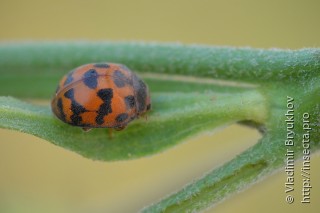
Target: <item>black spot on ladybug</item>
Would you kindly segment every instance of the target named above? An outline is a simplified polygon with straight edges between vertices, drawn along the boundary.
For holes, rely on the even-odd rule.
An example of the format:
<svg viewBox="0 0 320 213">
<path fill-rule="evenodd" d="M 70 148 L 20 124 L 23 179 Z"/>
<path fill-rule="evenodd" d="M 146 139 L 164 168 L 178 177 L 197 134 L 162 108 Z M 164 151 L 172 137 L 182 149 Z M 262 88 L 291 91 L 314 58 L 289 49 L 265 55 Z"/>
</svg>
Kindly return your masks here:
<svg viewBox="0 0 320 213">
<path fill-rule="evenodd" d="M 103 101 L 103 102 L 100 106 L 98 111 L 97 112 L 98 114 L 96 118 L 96 123 L 100 125 L 104 123 L 104 116 L 105 116 L 112 112 L 111 103 L 111 101 L 113 97 L 113 90 L 109 88 L 107 89 L 101 89 L 97 92 L 97 96 L 101 98 Z"/>
<path fill-rule="evenodd" d="M 108 64 L 104 63 L 98 63 L 94 64 L 94 67 L 99 68 L 109 68 L 110 66 Z"/>
<path fill-rule="evenodd" d="M 115 119 L 117 122 L 123 122 L 124 121 L 129 117 L 127 113 L 122 113 L 118 115 Z"/>
<path fill-rule="evenodd" d="M 138 112 L 140 112 L 144 111 L 146 107 L 145 104 L 146 106 L 147 91 L 147 87 L 143 81 L 139 79 L 138 82 L 137 96 L 137 100 L 139 105 L 138 106 Z"/>
<path fill-rule="evenodd" d="M 64 93 L 64 96 L 72 101 L 74 100 L 74 89 L 73 88 L 68 90 Z"/>
<path fill-rule="evenodd" d="M 134 96 L 130 95 L 125 97 L 125 102 L 128 109 L 130 109 L 134 108 L 135 104 L 135 100 Z"/>
<path fill-rule="evenodd" d="M 62 98 L 59 98 L 57 104 L 57 105 L 60 115 L 61 120 L 65 121 L 66 120 L 66 116 L 63 110 L 63 105 Z"/>
<path fill-rule="evenodd" d="M 107 103 L 111 103 L 111 100 L 113 96 L 113 90 L 110 88 L 106 88 L 108 89 L 100 89 L 97 93 L 98 97 L 100 97 L 105 103 L 109 102 Z"/>
<path fill-rule="evenodd" d="M 73 113 L 70 117 L 71 120 L 73 125 L 80 125 L 82 121 L 82 116 L 81 118 L 80 114 L 87 111 L 84 107 L 77 102 L 75 101 L 74 96 L 74 89 L 72 88 L 65 92 L 64 95 L 65 97 L 71 100 L 71 110 Z"/>
<path fill-rule="evenodd" d="M 113 76 L 114 84 L 115 82 L 116 86 L 120 88 L 125 86 L 126 82 L 126 78 L 124 74 L 121 71 L 117 70 L 115 72 L 114 70 Z"/>
<path fill-rule="evenodd" d="M 92 89 L 95 89 L 97 87 L 98 81 L 97 83 L 98 74 L 96 70 L 95 69 L 92 69 L 88 70 L 88 71 L 84 73 L 83 78 L 84 76 L 83 80 L 86 86 L 87 86 Z"/>
<path fill-rule="evenodd" d="M 70 83 L 74 80 L 72 76 L 73 72 L 73 71 L 69 73 L 64 83 L 64 85 L 66 85 Z"/>
<path fill-rule="evenodd" d="M 82 121 L 82 117 L 76 114 L 74 114 L 70 116 L 72 123 L 73 124 L 77 126 L 79 126 L 80 125 Z"/>
</svg>

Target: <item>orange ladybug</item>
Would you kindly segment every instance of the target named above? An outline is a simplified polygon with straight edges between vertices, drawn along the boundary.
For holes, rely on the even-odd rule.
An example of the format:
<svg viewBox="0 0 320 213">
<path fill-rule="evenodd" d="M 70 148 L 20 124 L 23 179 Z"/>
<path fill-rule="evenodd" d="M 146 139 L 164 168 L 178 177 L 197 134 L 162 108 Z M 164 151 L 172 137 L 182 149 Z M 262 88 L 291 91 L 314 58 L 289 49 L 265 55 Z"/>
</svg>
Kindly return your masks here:
<svg viewBox="0 0 320 213">
<path fill-rule="evenodd" d="M 52 110 L 56 117 L 68 124 L 81 127 L 85 130 L 93 128 L 112 128 L 116 130 L 121 130 L 125 128 L 129 122 L 137 118 L 142 114 L 150 110 L 151 106 L 151 102 L 148 87 L 142 80 L 125 66 L 120 64 L 106 63 L 97 63 L 93 64 L 87 64 L 79 67 L 71 71 L 62 78 L 59 84 L 51 103 Z"/>
</svg>

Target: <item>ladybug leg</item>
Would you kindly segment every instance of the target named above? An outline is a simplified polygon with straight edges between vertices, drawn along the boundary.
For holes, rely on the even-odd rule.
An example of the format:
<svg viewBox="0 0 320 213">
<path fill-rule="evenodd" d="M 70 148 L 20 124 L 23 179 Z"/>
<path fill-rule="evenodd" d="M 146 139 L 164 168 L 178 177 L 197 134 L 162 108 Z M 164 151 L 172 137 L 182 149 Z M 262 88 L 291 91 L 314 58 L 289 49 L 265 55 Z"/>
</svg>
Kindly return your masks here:
<svg viewBox="0 0 320 213">
<path fill-rule="evenodd" d="M 147 114 L 143 114 L 139 116 L 145 119 L 145 121 L 148 121 L 148 117 Z M 138 118 L 139 118 L 139 117 L 138 116 Z"/>
<path fill-rule="evenodd" d="M 122 126 L 116 127 L 114 128 L 116 131 L 120 131 L 126 128 L 126 125 Z"/>
<path fill-rule="evenodd" d="M 123 126 L 114 127 L 112 130 L 112 128 L 109 128 L 109 138 L 112 139 L 113 137 L 113 129 L 116 130 L 116 131 L 120 131 L 126 128 L 127 125 L 123 125 Z"/>
<path fill-rule="evenodd" d="M 112 139 L 113 137 L 113 132 L 112 128 L 109 128 L 108 132 L 109 134 L 109 139 Z"/>
<path fill-rule="evenodd" d="M 81 129 L 85 132 L 87 132 L 91 130 L 93 128 L 84 127 Z"/>
</svg>

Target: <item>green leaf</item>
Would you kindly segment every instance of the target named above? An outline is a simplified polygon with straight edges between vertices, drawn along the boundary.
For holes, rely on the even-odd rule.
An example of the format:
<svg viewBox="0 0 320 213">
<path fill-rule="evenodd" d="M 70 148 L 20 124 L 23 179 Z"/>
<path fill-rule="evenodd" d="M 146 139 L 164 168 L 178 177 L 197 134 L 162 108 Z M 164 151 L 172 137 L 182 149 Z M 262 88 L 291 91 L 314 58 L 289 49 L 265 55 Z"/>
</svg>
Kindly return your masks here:
<svg viewBox="0 0 320 213">
<path fill-rule="evenodd" d="M 83 132 L 80 128 L 71 126 L 64 123 L 54 117 L 49 107 L 45 106 L 37 106 L 25 103 L 9 97 L 0 97 L 0 127 L 12 129 L 32 134 L 45 139 L 55 144 L 76 152 L 91 159 L 108 160 L 118 160 L 129 159 L 149 155 L 160 151 L 176 144 L 183 139 L 200 131 L 218 126 L 235 122 L 241 120 L 246 120 L 257 119 L 260 123 L 264 118 L 263 112 L 263 100 L 259 93 L 253 91 L 249 91 L 243 94 L 228 95 L 209 92 L 205 94 L 185 93 L 157 93 L 153 94 L 153 103 L 154 107 L 146 119 L 142 118 L 130 124 L 128 128 L 123 131 L 114 131 L 111 139 L 106 129 L 94 129 L 89 132 Z M 257 109 L 254 115 L 250 110 L 250 105 L 255 105 L 262 108 L 261 110 Z M 243 102 L 241 108 L 237 107 L 230 107 L 241 101 Z"/>
<path fill-rule="evenodd" d="M 286 117 L 288 97 L 293 97 L 295 104 L 295 146 L 290 147 L 299 158 L 303 152 L 303 140 L 305 133 L 303 115 L 308 112 L 311 138 L 308 142 L 312 151 L 318 150 L 320 146 L 319 114 L 320 110 L 320 49 L 284 50 L 266 50 L 245 48 L 213 47 L 194 45 L 97 42 L 77 42 L 47 43 L 0 43 L 0 96 L 0 127 L 17 130 L 43 138 L 54 144 L 76 152 L 89 158 L 108 161 L 130 159 L 157 153 L 175 145 L 198 132 L 223 126 L 239 121 L 260 129 L 263 135 L 262 139 L 254 146 L 224 165 L 210 172 L 206 175 L 178 192 L 142 210 L 146 212 L 181 212 L 202 210 L 211 206 L 233 193 L 242 190 L 247 186 L 254 183 L 284 164 L 284 157 L 288 147 L 283 144 L 287 134 Z M 122 63 L 141 74 L 150 87 L 154 107 L 146 120 L 142 118 L 131 123 L 126 130 L 114 133 L 111 139 L 106 129 L 95 129 L 89 132 L 82 132 L 80 128 L 69 126 L 54 118 L 49 106 L 38 106 L 6 96 L 13 96 L 25 98 L 42 98 L 49 99 L 53 94 L 58 81 L 66 72 L 80 65 L 94 62 L 111 62 Z"/>
</svg>

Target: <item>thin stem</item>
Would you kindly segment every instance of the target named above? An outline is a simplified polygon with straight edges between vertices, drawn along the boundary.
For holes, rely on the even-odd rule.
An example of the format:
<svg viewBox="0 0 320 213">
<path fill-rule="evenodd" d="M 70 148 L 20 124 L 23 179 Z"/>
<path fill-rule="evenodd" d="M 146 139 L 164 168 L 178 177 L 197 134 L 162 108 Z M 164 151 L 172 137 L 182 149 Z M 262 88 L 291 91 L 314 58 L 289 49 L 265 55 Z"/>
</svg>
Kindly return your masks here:
<svg viewBox="0 0 320 213">
<path fill-rule="evenodd" d="M 305 49 L 293 51 L 289 50 L 268 50 L 244 48 L 215 47 L 195 45 L 144 43 L 112 42 L 69 42 L 65 43 L 61 42 L 45 42 L 41 43 L 37 43 L 2 43 L 0 46 L 0 59 L 1 75 L 6 76 L 19 72 L 19 74 L 27 76 L 40 70 L 42 74 L 47 77 L 52 77 L 59 73 L 58 76 L 77 66 L 87 63 L 106 61 L 122 63 L 137 71 L 163 73 L 174 74 L 178 74 L 246 82 L 261 83 L 276 81 L 288 81 L 305 80 L 315 75 L 319 75 L 320 65 L 320 49 Z"/>
</svg>

